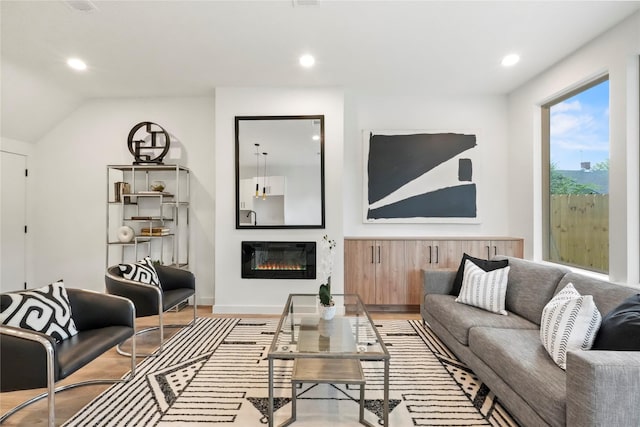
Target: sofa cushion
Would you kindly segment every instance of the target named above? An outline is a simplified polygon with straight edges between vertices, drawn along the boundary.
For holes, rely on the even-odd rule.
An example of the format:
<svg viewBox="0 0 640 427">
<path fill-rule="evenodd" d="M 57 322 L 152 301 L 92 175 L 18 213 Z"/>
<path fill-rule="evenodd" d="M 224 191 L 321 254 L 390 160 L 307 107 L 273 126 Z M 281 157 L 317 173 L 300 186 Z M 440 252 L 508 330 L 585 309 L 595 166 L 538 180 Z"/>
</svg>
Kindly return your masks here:
<svg viewBox="0 0 640 427">
<path fill-rule="evenodd" d="M 549 356 L 540 342 L 538 330 L 489 328 L 485 327 L 472 327 L 469 334 L 469 348 L 523 399 L 549 424 L 553 426 L 565 425 L 566 413 L 565 403 L 566 399 L 565 372 L 557 366 Z"/>
<path fill-rule="evenodd" d="M 472 262 L 486 272 L 506 267 L 508 266 L 508 259 L 496 260 L 497 261 L 477 258 L 471 256 L 465 253 L 463 253 L 462 259 L 456 274 L 450 294 L 455 296 L 459 295 L 462 285 L 466 262 L 468 260 Z"/>
<path fill-rule="evenodd" d="M 605 315 L 602 322 L 592 349 L 597 350 L 640 351 L 640 293 L 630 297 L 617 307 Z"/>
<path fill-rule="evenodd" d="M 566 369 L 566 360 L 567 352 L 571 350 L 590 350 L 601 323 L 601 316 L 593 301 L 593 297 L 589 295 L 582 296 L 570 283 L 550 300 L 543 310 L 541 322 L 540 338 L 543 345 L 556 364 L 563 369 Z"/>
<path fill-rule="evenodd" d="M 537 325 L 517 315 L 511 313 L 507 316 L 497 315 L 481 309 L 467 305 L 456 303 L 454 296 L 448 295 L 429 294 L 424 297 L 425 311 L 427 311 L 441 323 L 457 341 L 464 345 L 468 345 L 469 329 L 474 326 L 483 326 L 503 328 L 513 328 L 532 329 L 539 330 Z"/>
<path fill-rule="evenodd" d="M 555 293 L 558 282 L 569 270 L 565 268 L 542 264 L 517 258 L 497 256 L 492 259 L 508 259 L 510 268 L 506 299 L 506 310 L 517 314 L 539 325 L 543 308 Z"/>
<path fill-rule="evenodd" d="M 505 308 L 505 299 L 507 286 L 509 267 L 506 267 L 486 272 L 468 259 L 465 263 L 465 267 L 462 286 L 459 296 L 456 298 L 456 302 L 471 305 L 495 313 L 502 315 L 507 315 Z"/>
</svg>

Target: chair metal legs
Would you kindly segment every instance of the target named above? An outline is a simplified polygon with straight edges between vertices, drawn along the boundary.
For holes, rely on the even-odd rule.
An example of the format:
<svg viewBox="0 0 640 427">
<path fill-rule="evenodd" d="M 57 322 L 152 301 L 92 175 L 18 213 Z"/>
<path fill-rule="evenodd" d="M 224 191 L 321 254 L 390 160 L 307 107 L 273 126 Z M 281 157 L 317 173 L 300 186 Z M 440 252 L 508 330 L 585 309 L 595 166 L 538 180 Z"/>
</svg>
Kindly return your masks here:
<svg viewBox="0 0 640 427">
<path fill-rule="evenodd" d="M 0 425 L 12 415 L 24 408 L 46 397 L 48 398 L 48 427 L 55 427 L 55 393 L 64 391 L 82 386 L 102 384 L 111 384 L 130 381 L 135 376 L 136 364 L 136 354 L 135 339 L 133 340 L 131 358 L 131 369 L 129 374 L 123 379 L 101 379 L 91 380 L 65 385 L 55 388 L 54 359 L 54 352 L 53 347 L 49 341 L 40 337 L 31 337 L 24 335 L 23 338 L 32 340 L 38 342 L 43 345 L 47 354 L 47 391 L 36 396 L 16 406 L 0 417 Z"/>
<path fill-rule="evenodd" d="M 138 353 L 136 357 L 156 357 L 162 354 L 164 342 L 164 328 L 174 328 L 193 327 L 196 321 L 197 305 L 195 301 L 195 296 L 194 294 L 193 314 L 193 318 L 191 322 L 184 324 L 172 324 L 164 325 L 164 319 L 163 321 L 164 313 L 159 306 L 159 325 L 142 329 L 136 332 L 132 340 L 135 341 L 136 337 L 140 335 L 151 331 L 158 330 L 160 336 L 158 349 L 152 353 L 148 353 L 144 354 Z M 119 344 L 116 349 L 118 353 L 124 356 L 131 356 L 131 353 L 127 352 L 121 348 L 121 344 Z M 161 300 L 159 304 L 162 304 Z M 174 307 L 170 307 L 169 310 Z"/>
</svg>

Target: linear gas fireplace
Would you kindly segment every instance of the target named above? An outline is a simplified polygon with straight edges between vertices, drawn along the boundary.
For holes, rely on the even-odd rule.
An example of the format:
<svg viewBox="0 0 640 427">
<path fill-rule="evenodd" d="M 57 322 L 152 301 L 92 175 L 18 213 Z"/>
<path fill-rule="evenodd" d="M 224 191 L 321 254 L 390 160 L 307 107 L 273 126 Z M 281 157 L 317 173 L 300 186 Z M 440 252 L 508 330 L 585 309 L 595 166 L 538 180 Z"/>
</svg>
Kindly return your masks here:
<svg viewBox="0 0 640 427">
<path fill-rule="evenodd" d="M 242 278 L 277 279 L 316 279 L 316 242 L 242 241 Z"/>
</svg>

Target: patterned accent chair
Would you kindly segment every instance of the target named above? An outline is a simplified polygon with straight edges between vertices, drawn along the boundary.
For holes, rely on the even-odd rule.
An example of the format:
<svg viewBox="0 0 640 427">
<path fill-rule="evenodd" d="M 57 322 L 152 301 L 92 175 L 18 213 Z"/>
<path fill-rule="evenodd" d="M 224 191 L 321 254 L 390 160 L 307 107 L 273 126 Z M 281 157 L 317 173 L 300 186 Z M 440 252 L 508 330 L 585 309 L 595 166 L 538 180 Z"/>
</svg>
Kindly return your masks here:
<svg viewBox="0 0 640 427">
<path fill-rule="evenodd" d="M 126 382 L 134 377 L 136 368 L 135 341 L 132 347 L 131 370 L 128 376 L 122 379 L 99 379 L 86 381 L 55 387 L 57 382 L 69 376 L 115 346 L 134 336 L 135 328 L 135 308 L 132 302 L 124 298 L 87 290 L 66 288 L 74 322 L 79 333 L 59 342 L 50 335 L 19 327 L 0 325 L 0 392 L 22 390 L 46 387 L 47 391 L 15 407 L 0 417 L 0 423 L 23 408 L 48 396 L 48 426 L 55 427 L 55 393 L 80 386 Z M 4 295 L 15 294 L 19 292 L 10 292 Z"/>
<path fill-rule="evenodd" d="M 106 290 L 110 294 L 121 296 L 130 299 L 136 307 L 136 317 L 142 317 L 158 315 L 159 319 L 157 326 L 137 330 L 136 336 L 154 330 L 159 330 L 159 348 L 153 354 L 138 354 L 139 357 L 160 355 L 163 349 L 164 339 L 164 328 L 181 328 L 186 326 L 191 327 L 195 325 L 197 308 L 195 298 L 196 288 L 194 275 L 190 271 L 162 265 L 156 265 L 155 269 L 160 283 L 160 287 L 127 279 L 122 276 L 119 265 L 108 267 L 105 277 Z M 193 296 L 193 320 L 187 324 L 164 324 L 163 313 L 177 306 L 188 299 Z M 120 354 L 128 356 L 131 354 L 121 349 L 120 344 L 117 349 Z"/>
</svg>

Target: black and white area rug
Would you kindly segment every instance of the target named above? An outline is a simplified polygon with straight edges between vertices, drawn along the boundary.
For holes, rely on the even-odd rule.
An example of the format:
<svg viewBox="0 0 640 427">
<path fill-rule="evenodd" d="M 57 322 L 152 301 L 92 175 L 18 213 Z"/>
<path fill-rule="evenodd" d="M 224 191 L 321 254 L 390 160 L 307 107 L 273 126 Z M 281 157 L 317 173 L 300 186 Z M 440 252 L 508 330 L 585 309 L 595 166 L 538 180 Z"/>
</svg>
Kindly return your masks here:
<svg viewBox="0 0 640 427">
<path fill-rule="evenodd" d="M 135 379 L 127 383 L 114 385 L 100 395 L 65 423 L 66 427 L 83 426 L 200 426 L 210 424 L 240 427 L 263 426 L 268 423 L 268 362 L 266 357 L 278 319 L 198 318 L 196 326 L 182 330 L 169 341 L 160 357 L 146 359 L 139 364 Z M 444 346 L 434 334 L 419 321 L 380 320 L 376 325 L 391 355 L 390 382 L 389 424 L 393 427 L 454 425 L 463 426 L 491 425 L 496 426 L 517 426 L 515 422 L 484 384 Z M 293 426 L 358 426 L 358 386 L 319 384 L 304 384 L 298 389 L 297 419 Z M 365 418 L 374 425 L 380 425 L 383 389 L 383 362 L 362 362 L 366 379 Z M 291 391 L 290 378 L 293 361 L 278 361 L 275 365 L 275 426 L 291 416 Z"/>
</svg>

